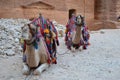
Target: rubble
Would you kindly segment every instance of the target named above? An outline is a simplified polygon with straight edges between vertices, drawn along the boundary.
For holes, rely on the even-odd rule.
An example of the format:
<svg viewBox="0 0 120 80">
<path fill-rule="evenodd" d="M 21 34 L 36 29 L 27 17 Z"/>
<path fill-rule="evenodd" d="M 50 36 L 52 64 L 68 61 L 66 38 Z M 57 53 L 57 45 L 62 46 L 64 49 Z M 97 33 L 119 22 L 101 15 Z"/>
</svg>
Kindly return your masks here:
<svg viewBox="0 0 120 80">
<path fill-rule="evenodd" d="M 16 54 L 21 52 L 21 48 L 19 44 L 19 39 L 21 35 L 21 26 L 25 25 L 23 24 L 30 22 L 28 20 L 24 19 L 0 19 L 0 55 L 3 55 L 12 56 Z"/>
<path fill-rule="evenodd" d="M 55 21 L 53 21 L 53 23 L 55 26 L 58 32 L 58 36 L 61 37 L 63 37 L 65 32 L 66 27 L 63 25 L 59 24 Z"/>
<path fill-rule="evenodd" d="M 25 19 L 0 19 L 0 55 L 3 55 L 12 56 L 21 52 L 21 48 L 19 42 L 19 40 L 21 36 L 21 28 L 25 23 L 29 23 L 29 20 Z M 58 31 L 58 35 L 59 37 L 63 37 L 64 36 L 65 26 L 57 23 L 58 22 L 54 21 L 53 22 Z"/>
</svg>

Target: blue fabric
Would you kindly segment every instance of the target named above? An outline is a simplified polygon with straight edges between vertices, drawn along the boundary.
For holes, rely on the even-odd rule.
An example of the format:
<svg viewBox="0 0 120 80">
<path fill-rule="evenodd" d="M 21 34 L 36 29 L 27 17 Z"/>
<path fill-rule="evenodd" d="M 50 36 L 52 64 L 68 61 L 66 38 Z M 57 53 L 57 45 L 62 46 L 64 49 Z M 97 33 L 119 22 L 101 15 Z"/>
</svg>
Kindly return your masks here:
<svg viewBox="0 0 120 80">
<path fill-rule="evenodd" d="M 52 44 L 46 44 L 49 52 L 51 55 L 53 51 L 52 50 Z"/>
<path fill-rule="evenodd" d="M 38 44 L 35 40 L 34 44 L 34 48 L 37 49 L 38 49 Z"/>
<path fill-rule="evenodd" d="M 76 17 L 74 16 L 73 15 L 69 21 L 69 27 L 71 31 L 75 30 L 76 26 L 75 21 L 76 23 Z M 72 23 L 73 22 L 75 23 Z"/>
<path fill-rule="evenodd" d="M 23 56 L 23 62 L 27 62 L 26 61 L 27 58 L 25 54 Z"/>
<path fill-rule="evenodd" d="M 45 21 L 44 17 L 40 16 L 42 17 L 39 17 L 42 24 L 42 29 L 45 29 L 46 19 Z"/>
</svg>

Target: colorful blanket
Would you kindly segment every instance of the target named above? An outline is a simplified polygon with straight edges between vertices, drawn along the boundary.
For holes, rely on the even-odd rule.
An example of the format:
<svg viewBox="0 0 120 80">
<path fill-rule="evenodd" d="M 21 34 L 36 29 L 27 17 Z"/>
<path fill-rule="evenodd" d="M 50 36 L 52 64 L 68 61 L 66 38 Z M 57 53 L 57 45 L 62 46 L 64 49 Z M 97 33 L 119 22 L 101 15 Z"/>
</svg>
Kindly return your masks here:
<svg viewBox="0 0 120 80">
<path fill-rule="evenodd" d="M 78 45 L 74 45 L 72 44 L 72 40 L 71 36 L 74 31 L 76 30 L 76 26 L 75 21 L 76 23 L 76 18 L 74 15 L 68 22 L 66 26 L 65 37 L 65 43 L 68 49 L 71 49 L 71 46 L 83 46 L 83 49 L 86 49 L 89 44 L 89 40 L 90 36 L 87 26 L 85 24 L 84 17 L 83 19 L 82 23 L 83 21 L 81 29 L 82 33 L 82 37 L 79 44 Z"/>
<path fill-rule="evenodd" d="M 54 64 L 58 63 L 56 61 L 56 53 L 57 51 L 56 44 L 59 45 L 58 34 L 56 29 L 52 22 L 53 21 L 51 21 L 48 19 L 46 19 L 42 16 L 38 17 L 40 18 L 35 19 L 30 23 L 33 24 L 38 27 L 40 27 L 40 31 L 45 40 L 46 45 L 49 53 L 50 55 L 50 57 L 52 61 L 52 63 L 56 63 Z M 55 38 L 54 36 L 55 34 Z"/>
</svg>

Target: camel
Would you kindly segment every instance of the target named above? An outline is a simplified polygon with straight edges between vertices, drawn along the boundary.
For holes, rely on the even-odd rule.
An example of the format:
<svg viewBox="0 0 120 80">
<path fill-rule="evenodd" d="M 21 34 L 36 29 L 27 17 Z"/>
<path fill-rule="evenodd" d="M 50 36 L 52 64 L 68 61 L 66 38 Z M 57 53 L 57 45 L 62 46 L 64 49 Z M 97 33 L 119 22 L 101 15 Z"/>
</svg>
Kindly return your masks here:
<svg viewBox="0 0 120 80">
<path fill-rule="evenodd" d="M 39 28 L 32 24 L 26 24 L 21 28 L 22 30 L 22 37 L 26 43 L 26 50 L 25 50 L 23 55 L 26 57 L 26 60 L 23 64 L 23 74 L 28 75 L 30 73 L 30 69 L 32 68 L 36 68 L 33 73 L 35 74 L 33 75 L 39 75 L 45 70 L 49 67 L 49 63 L 48 62 L 49 58 L 49 54 L 47 50 L 47 48 L 45 44 L 44 39 L 41 35 L 39 31 Z M 33 45 L 36 43 L 38 45 Z"/>
<path fill-rule="evenodd" d="M 72 37 L 72 48 L 71 46 L 72 51 L 75 51 L 76 48 L 77 50 L 80 46 L 80 42 L 82 38 L 81 35 L 82 35 L 81 26 L 82 28 L 83 19 L 81 15 L 80 15 L 76 17 L 76 30 L 73 32 Z"/>
<path fill-rule="evenodd" d="M 68 40 L 66 44 L 68 44 L 68 45 L 72 51 L 75 51 L 75 49 L 79 49 L 80 45 L 80 42 L 82 38 L 81 34 L 82 36 L 82 32 L 81 29 L 83 22 L 83 17 L 80 15 L 76 17 L 76 22 L 75 23 L 76 27 L 74 31 L 71 32 L 73 33 L 71 33 L 69 38 L 68 36 Z"/>
</svg>

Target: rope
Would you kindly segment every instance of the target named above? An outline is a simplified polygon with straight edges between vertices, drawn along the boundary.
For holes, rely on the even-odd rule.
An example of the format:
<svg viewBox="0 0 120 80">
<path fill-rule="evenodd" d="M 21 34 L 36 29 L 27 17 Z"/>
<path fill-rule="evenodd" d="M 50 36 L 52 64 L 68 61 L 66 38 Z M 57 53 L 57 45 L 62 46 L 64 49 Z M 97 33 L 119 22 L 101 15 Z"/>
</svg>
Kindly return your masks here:
<svg viewBox="0 0 120 80">
<path fill-rule="evenodd" d="M 57 52 L 58 55 L 61 55 L 68 54 L 68 51 L 70 50 L 66 50 L 65 52 L 61 54 Z"/>
</svg>

